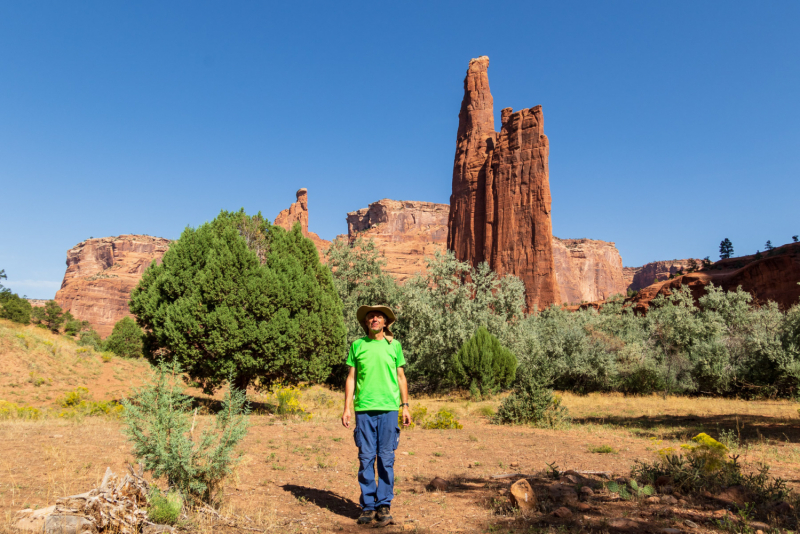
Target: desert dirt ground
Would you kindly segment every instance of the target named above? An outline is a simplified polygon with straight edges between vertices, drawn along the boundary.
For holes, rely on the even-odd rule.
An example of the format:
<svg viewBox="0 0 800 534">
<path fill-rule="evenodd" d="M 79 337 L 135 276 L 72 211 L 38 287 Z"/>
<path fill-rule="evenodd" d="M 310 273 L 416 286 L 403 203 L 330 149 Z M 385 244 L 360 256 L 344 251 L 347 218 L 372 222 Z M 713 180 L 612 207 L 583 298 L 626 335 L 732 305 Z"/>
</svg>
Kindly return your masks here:
<svg viewBox="0 0 800 534">
<path fill-rule="evenodd" d="M 684 531 L 717 531 L 721 504 L 686 500 L 685 504 L 669 505 L 620 500 L 599 487 L 604 478 L 580 472 L 598 471 L 627 476 L 635 460 L 655 460 L 657 449 L 683 444 L 702 430 L 715 437 L 725 430 L 739 443 L 733 450 L 745 463 L 766 462 L 772 466 L 772 474 L 787 479 L 794 488 L 800 487 L 800 422 L 796 403 L 785 401 L 749 401 L 671 397 L 578 396 L 566 394 L 562 397 L 573 418 L 573 425 L 561 430 L 492 425 L 486 415 L 500 403 L 500 397 L 474 404 L 462 396 L 412 399 L 413 405 L 426 405 L 430 414 L 443 406 L 455 414 L 464 427 L 459 430 L 428 430 L 417 428 L 403 431 L 395 465 L 396 495 L 392 509 L 396 524 L 386 527 L 386 531 L 449 532 L 640 531 L 658 532 L 665 527 Z M 308 422 L 300 417 L 281 418 L 273 415 L 251 415 L 251 428 L 241 447 L 242 460 L 225 485 L 222 513 L 230 522 L 198 515 L 183 526 L 191 532 L 356 532 L 365 529 L 354 524 L 359 513 L 356 450 L 351 432 L 341 427 L 341 393 L 317 386 L 304 390 L 300 400 L 313 415 Z M 86 491 L 98 484 L 107 466 L 120 473 L 133 458 L 119 421 L 109 416 L 67 420 L 52 418 L 30 422 L 14 420 L 0 422 L 0 520 L 7 527 L 17 509 L 51 505 L 56 497 Z M 506 493 L 511 483 L 524 476 L 529 480 L 541 503 L 535 512 L 524 515 L 509 507 Z M 594 485 L 596 494 L 584 501 L 560 502 L 563 490 Z M 426 486 L 436 476 L 448 481 L 447 491 L 427 491 Z M 566 503 L 571 517 L 559 518 L 551 513 Z M 577 471 L 554 479 L 549 464 L 561 471 Z M 591 452 L 605 445 L 614 450 L 609 453 Z M 256 405 L 269 399 L 253 395 Z M 698 527 L 686 527 L 688 519 Z"/>
</svg>

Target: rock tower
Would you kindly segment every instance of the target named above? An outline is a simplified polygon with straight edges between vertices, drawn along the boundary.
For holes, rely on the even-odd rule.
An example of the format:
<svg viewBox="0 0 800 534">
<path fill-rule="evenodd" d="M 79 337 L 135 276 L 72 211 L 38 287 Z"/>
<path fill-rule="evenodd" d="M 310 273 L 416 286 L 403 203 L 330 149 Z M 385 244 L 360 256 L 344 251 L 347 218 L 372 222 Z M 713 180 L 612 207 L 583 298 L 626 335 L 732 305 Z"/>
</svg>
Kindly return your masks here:
<svg viewBox="0 0 800 534">
<path fill-rule="evenodd" d="M 453 251 L 458 259 L 476 266 L 485 260 L 498 275 L 512 274 L 520 278 L 526 286 L 526 302 L 529 309 L 542 308 L 561 301 L 554 265 L 548 161 L 549 143 L 543 132 L 543 117 L 541 105 L 515 112 L 509 107 L 501 111 L 502 127 L 499 133 L 494 130 L 493 103 L 488 81 L 489 57 L 471 59 L 464 83 L 464 93 L 459 118 L 448 227 L 447 248 Z"/>
</svg>

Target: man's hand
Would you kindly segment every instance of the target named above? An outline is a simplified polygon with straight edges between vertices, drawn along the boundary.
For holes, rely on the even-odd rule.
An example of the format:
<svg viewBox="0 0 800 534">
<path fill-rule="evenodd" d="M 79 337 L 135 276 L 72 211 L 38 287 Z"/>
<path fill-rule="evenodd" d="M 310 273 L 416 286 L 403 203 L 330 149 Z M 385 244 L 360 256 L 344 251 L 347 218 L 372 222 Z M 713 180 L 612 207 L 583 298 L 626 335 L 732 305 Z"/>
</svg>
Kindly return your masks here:
<svg viewBox="0 0 800 534">
<path fill-rule="evenodd" d="M 404 406 L 403 409 L 403 426 L 408 427 L 412 422 L 409 406 Z"/>
<path fill-rule="evenodd" d="M 349 429 L 349 427 L 351 416 L 350 410 L 346 408 L 341 418 L 342 423 L 344 427 Z"/>
</svg>

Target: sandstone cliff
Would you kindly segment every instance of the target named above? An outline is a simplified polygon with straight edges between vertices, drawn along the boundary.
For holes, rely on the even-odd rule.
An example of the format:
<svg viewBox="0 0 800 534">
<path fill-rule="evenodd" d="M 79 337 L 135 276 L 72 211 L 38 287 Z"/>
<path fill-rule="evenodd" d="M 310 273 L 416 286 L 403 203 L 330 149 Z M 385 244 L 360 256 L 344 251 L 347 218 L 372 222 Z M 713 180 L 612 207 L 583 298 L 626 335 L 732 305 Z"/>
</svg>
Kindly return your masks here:
<svg viewBox="0 0 800 534">
<path fill-rule="evenodd" d="M 359 236 L 372 240 L 387 262 L 384 271 L 401 283 L 414 274 L 424 272 L 426 258 L 432 256 L 436 250 L 445 250 L 449 209 L 448 204 L 383 199 L 357 211 L 347 213 L 348 231 L 347 237 L 351 243 Z M 622 271 L 622 261 L 614 243 L 587 239 L 561 239 L 553 237 L 553 249 L 556 273 L 564 302 L 576 302 L 602 300 L 616 293 L 625 293 Z"/>
<path fill-rule="evenodd" d="M 282 227 L 287 230 L 291 230 L 295 223 L 300 223 L 303 235 L 313 241 L 316 247 L 321 260 L 324 258 L 324 254 L 332 242 L 320 238 L 316 233 L 308 231 L 308 192 L 306 188 L 301 188 L 296 193 L 296 202 L 291 204 L 289 208 L 280 212 L 275 219 L 274 224 Z"/>
<path fill-rule="evenodd" d="M 498 275 L 514 274 L 524 282 L 526 289 L 526 302 L 529 309 L 542 308 L 561 301 L 555 270 L 552 246 L 551 204 L 548 163 L 549 143 L 543 132 L 543 116 L 541 106 L 514 112 L 509 107 L 502 110 L 502 130 L 498 133 L 494 131 L 493 104 L 488 82 L 488 56 L 470 61 L 464 84 L 464 96 L 461 107 L 454 164 L 447 247 L 460 260 L 476 266 L 485 260 Z"/>
<path fill-rule="evenodd" d="M 401 283 L 413 275 L 425 270 L 425 258 L 430 257 L 438 250 L 445 250 L 449 205 L 415 201 L 399 201 L 383 199 L 357 211 L 347 213 L 348 237 L 351 243 L 359 236 L 373 240 L 377 248 L 386 260 L 385 272 Z"/>
<path fill-rule="evenodd" d="M 577 303 L 604 300 L 615 294 L 625 294 L 626 290 L 621 257 L 613 242 L 585 239 L 560 239 L 553 236 L 553 251 L 556 275 L 562 303 Z"/>
<path fill-rule="evenodd" d="M 757 258 L 753 255 L 721 260 L 713 264 L 711 268 L 677 277 L 671 280 L 662 281 L 641 289 L 637 295 L 628 300 L 633 303 L 637 311 L 647 311 L 651 301 L 659 294 L 669 295 L 671 291 L 683 285 L 688 285 L 696 299 L 705 294 L 705 286 L 710 283 L 729 291 L 734 291 L 739 287 L 753 295 L 755 304 L 762 304 L 774 300 L 783 310 L 800 303 L 800 244 L 792 243 L 774 249 L 770 254 L 763 253 L 761 258 Z"/>
<path fill-rule="evenodd" d="M 152 261 L 161 259 L 169 246 L 170 239 L 141 235 L 122 235 L 117 237 L 90 239 L 78 244 L 67 252 L 67 268 L 61 288 L 56 294 L 55 301 L 66 311 L 70 311 L 76 319 L 88 321 L 103 338 L 110 334 L 115 323 L 126 316 L 131 316 L 128 307 L 131 292 L 139 282 L 144 271 Z"/>
<path fill-rule="evenodd" d="M 648 263 L 640 267 L 624 267 L 623 272 L 626 289 L 637 291 L 652 284 L 656 280 L 663 281 L 668 279 L 670 275 L 674 275 L 679 271 L 686 273 L 690 267 L 690 263 L 691 259 L 680 259 L 682 260 L 658 261 Z M 702 264 L 702 259 L 694 259 L 695 262 L 698 267 Z"/>
</svg>

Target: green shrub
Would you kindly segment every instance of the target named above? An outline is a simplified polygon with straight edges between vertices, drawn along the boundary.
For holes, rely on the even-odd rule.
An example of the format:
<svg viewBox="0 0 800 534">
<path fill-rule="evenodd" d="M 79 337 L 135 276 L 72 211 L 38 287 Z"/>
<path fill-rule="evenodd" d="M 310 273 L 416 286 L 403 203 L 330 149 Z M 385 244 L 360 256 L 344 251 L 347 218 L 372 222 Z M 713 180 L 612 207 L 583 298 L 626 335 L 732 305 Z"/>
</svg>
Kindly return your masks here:
<svg viewBox="0 0 800 534">
<path fill-rule="evenodd" d="M 491 406 L 485 405 L 476 409 L 474 412 L 481 416 L 490 418 L 495 416 L 496 414 L 495 410 Z"/>
<path fill-rule="evenodd" d="M 124 357 L 133 358 L 142 356 L 142 349 L 143 345 L 142 340 L 143 334 L 142 330 L 131 317 L 125 317 L 116 323 L 111 334 L 107 339 L 105 343 L 105 349 L 118 355 Z"/>
<path fill-rule="evenodd" d="M 542 379 L 534 376 L 532 372 L 525 372 L 512 392 L 503 402 L 499 408 L 493 422 L 500 424 L 532 424 L 536 426 L 550 428 L 558 428 L 569 424 L 570 420 L 566 407 L 561 406 L 561 397 L 553 394 L 552 390 L 546 387 Z"/>
<path fill-rule="evenodd" d="M 20 297 L 16 294 L 9 291 L 0 291 L 0 318 L 7 319 L 22 324 L 29 324 L 32 311 L 32 307 L 28 300 Z"/>
<path fill-rule="evenodd" d="M 179 492 L 175 491 L 170 491 L 163 495 L 159 488 L 154 485 L 152 485 L 149 497 L 149 506 L 147 511 L 149 519 L 154 523 L 172 525 L 176 524 L 180 516 L 183 506 L 183 500 Z"/>
<path fill-rule="evenodd" d="M 452 380 L 456 385 L 464 388 L 469 387 L 474 397 L 494 393 L 498 390 L 509 388 L 514 379 L 517 365 L 517 359 L 510 351 L 501 345 L 497 338 L 488 332 L 485 327 L 480 326 L 475 333 L 459 350 L 454 356 L 450 367 Z"/>
<path fill-rule="evenodd" d="M 422 425 L 422 428 L 429 429 L 440 429 L 444 430 L 451 429 L 462 429 L 463 427 L 458 421 L 453 413 L 444 408 L 440 408 L 431 418 L 426 420 Z"/>
<path fill-rule="evenodd" d="M 89 330 L 84 330 L 79 333 L 77 345 L 84 347 L 90 347 L 97 352 L 103 352 L 103 341 L 94 329 L 87 329 Z"/>
<path fill-rule="evenodd" d="M 407 427 L 403 426 L 402 410 L 398 410 L 398 425 L 401 430 L 406 429 L 412 429 L 419 425 L 424 425 L 427 418 L 427 407 L 422 405 L 414 405 L 411 409 L 411 424 Z"/>
<path fill-rule="evenodd" d="M 180 492 L 190 500 L 211 503 L 216 502 L 217 494 L 221 482 L 238 460 L 233 455 L 235 447 L 246 436 L 248 424 L 247 415 L 249 409 L 245 393 L 229 385 L 223 400 L 221 409 L 216 415 L 214 424 L 200 430 L 196 427 L 191 408 L 191 398 L 183 394 L 181 371 L 177 364 L 167 365 L 162 363 L 157 366 L 155 375 L 148 384 L 135 390 L 130 397 L 122 401 L 125 409 L 123 413 L 124 432 L 133 445 L 134 454 L 155 477 L 164 477 L 170 487 Z"/>
<path fill-rule="evenodd" d="M 37 420 L 42 417 L 42 413 L 38 408 L 27 406 L 21 406 L 16 403 L 3 400 L 0 400 L 0 420 L 7 419 Z"/>
<path fill-rule="evenodd" d="M 151 363 L 157 363 L 163 353 L 170 354 L 208 394 L 232 379 L 235 387 L 244 392 L 256 379 L 262 388 L 275 383 L 323 382 L 329 377 L 333 364 L 341 361 L 346 349 L 346 334 L 341 305 L 329 268 L 321 263 L 314 243 L 303 234 L 298 223 L 289 231 L 271 224 L 260 215 L 250 217 L 242 211 L 234 213 L 222 211 L 214 220 L 195 229 L 186 228 L 179 239 L 171 244 L 160 265 L 153 261 L 131 294 L 130 309 L 146 332 L 144 353 Z"/>
<path fill-rule="evenodd" d="M 69 419 L 103 415 L 117 416 L 121 415 L 124 410 L 123 406 L 115 401 L 99 401 L 87 400 L 86 397 L 89 393 L 88 389 L 84 387 L 78 387 L 74 390 L 66 393 L 62 398 L 57 401 L 60 406 L 64 408 L 58 415 L 59 417 Z"/>
</svg>

